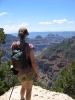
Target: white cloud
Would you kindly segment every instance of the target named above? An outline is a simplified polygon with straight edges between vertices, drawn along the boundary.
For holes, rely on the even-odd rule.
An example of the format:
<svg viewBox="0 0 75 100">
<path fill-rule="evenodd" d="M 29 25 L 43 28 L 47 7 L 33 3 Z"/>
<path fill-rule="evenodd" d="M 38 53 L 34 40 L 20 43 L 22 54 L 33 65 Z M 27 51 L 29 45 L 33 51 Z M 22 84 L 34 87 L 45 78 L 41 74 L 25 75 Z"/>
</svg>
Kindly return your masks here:
<svg viewBox="0 0 75 100">
<path fill-rule="evenodd" d="M 43 24 L 47 25 L 48 24 L 52 24 L 52 22 L 39 22 L 39 24 Z"/>
<path fill-rule="evenodd" d="M 9 28 L 11 27 L 7 25 L 6 27 L 5 25 L 5 28 Z"/>
<path fill-rule="evenodd" d="M 61 24 L 67 22 L 67 20 L 65 19 L 61 19 L 59 20 L 53 20 L 53 23 Z"/>
<path fill-rule="evenodd" d="M 70 23 L 71 24 L 75 22 L 71 21 L 68 21 L 68 23 Z"/>
<path fill-rule="evenodd" d="M 68 20 L 64 18 L 65 19 L 54 20 L 51 22 L 39 22 L 39 24 L 45 25 L 54 24 L 58 24 L 67 23 L 71 24 L 75 22 L 71 21 L 68 21 Z"/>
<path fill-rule="evenodd" d="M 23 23 L 19 25 L 15 25 L 9 26 L 8 25 L 4 26 L 4 30 L 6 33 L 13 32 L 17 32 L 18 31 L 20 27 L 25 27 L 29 25 L 30 24 Z"/>
<path fill-rule="evenodd" d="M 51 24 L 55 23 L 53 24 L 57 23 L 55 24 L 61 24 L 67 22 L 68 22 L 68 20 L 64 18 L 65 19 L 54 20 L 51 22 L 39 22 L 39 24 L 45 24 L 46 25 Z"/>
<path fill-rule="evenodd" d="M 22 27 L 29 25 L 30 24 L 23 23 L 17 26 Z"/>
<path fill-rule="evenodd" d="M 6 12 L 2 12 L 1 14 L 0 12 L 0 16 L 2 16 L 8 13 Z"/>
</svg>

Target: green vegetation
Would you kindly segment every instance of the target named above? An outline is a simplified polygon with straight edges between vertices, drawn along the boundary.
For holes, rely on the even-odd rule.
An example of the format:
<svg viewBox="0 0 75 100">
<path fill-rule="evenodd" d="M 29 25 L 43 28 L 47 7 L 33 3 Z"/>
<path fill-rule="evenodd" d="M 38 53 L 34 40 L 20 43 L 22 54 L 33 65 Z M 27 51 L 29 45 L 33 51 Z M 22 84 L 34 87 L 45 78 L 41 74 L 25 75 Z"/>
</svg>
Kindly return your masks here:
<svg viewBox="0 0 75 100">
<path fill-rule="evenodd" d="M 69 95 L 70 96 L 75 99 L 75 62 L 72 62 L 71 66 L 69 68 L 65 68 L 62 72 L 61 70 L 61 77 L 57 82 L 53 89 L 51 89 L 57 92 L 62 92 Z"/>
<path fill-rule="evenodd" d="M 5 43 L 4 39 L 6 38 L 6 34 L 4 34 L 4 29 L 2 28 L 0 28 L 0 44 L 4 44 Z"/>
<path fill-rule="evenodd" d="M 9 61 L 6 64 L 4 64 L 4 66 L 3 66 L 3 64 L 0 64 L 0 95 L 4 94 L 6 91 L 9 90 L 12 86 L 18 85 L 20 83 L 18 82 L 17 76 L 13 75 L 13 74 L 10 68 L 11 62 Z M 3 67 L 2 66 L 3 66 Z M 5 66 L 5 67 L 4 67 Z"/>
<path fill-rule="evenodd" d="M 10 87 L 11 87 L 17 84 L 18 86 L 19 83 L 17 79 L 17 76 L 14 76 L 11 70 L 10 69 L 11 62 L 9 61 L 6 63 L 2 63 L 1 60 L 2 57 L 5 52 L 5 50 L 1 49 L 0 50 L 0 95 L 4 94 L 6 91 L 10 89 Z M 4 39 L 6 38 L 6 34 L 5 36 L 3 28 L 0 28 L 0 45 L 5 43 Z"/>
<path fill-rule="evenodd" d="M 2 28 L 0 28 L 0 45 L 5 43 L 4 39 L 6 38 L 6 34 L 4 34 L 4 29 Z M 5 50 L 1 49 L 0 50 L 0 63 L 1 65 L 1 60 L 2 56 L 5 52 Z"/>
</svg>

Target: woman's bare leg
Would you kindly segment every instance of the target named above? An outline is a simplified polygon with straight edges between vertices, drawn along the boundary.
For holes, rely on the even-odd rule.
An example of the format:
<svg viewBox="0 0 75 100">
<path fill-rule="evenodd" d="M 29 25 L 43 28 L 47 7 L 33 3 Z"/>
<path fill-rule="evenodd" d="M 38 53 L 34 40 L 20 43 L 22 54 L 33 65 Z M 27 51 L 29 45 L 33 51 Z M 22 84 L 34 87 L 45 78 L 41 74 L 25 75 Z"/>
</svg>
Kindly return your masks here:
<svg viewBox="0 0 75 100">
<path fill-rule="evenodd" d="M 30 100 L 31 98 L 32 87 L 33 81 L 26 81 L 26 100 Z"/>
<path fill-rule="evenodd" d="M 21 99 L 23 99 L 25 94 L 26 85 L 26 81 L 20 83 L 22 84 L 22 85 L 20 93 Z"/>
</svg>

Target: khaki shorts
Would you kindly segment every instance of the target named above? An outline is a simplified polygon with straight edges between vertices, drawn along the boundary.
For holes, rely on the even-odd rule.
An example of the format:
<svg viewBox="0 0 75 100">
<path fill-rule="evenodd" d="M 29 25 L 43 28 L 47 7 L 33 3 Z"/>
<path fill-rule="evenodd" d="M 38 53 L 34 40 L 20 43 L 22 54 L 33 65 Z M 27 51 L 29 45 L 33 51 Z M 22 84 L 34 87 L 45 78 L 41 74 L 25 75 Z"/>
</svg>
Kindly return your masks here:
<svg viewBox="0 0 75 100">
<path fill-rule="evenodd" d="M 30 73 L 26 73 L 19 76 L 18 78 L 20 82 L 27 81 L 35 80 L 35 72 L 28 72 Z"/>
</svg>

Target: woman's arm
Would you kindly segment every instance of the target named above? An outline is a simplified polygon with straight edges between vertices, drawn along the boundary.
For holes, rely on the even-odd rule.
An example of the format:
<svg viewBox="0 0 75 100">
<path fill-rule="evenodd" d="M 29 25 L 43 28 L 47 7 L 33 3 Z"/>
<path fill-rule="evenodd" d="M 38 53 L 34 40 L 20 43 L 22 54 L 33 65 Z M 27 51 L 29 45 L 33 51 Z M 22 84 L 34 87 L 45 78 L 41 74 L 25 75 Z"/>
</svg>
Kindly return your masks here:
<svg viewBox="0 0 75 100">
<path fill-rule="evenodd" d="M 30 51 L 30 57 L 32 65 L 33 68 L 36 74 L 36 79 L 38 79 L 38 71 L 36 62 L 34 56 L 34 50 L 32 48 Z"/>
</svg>

